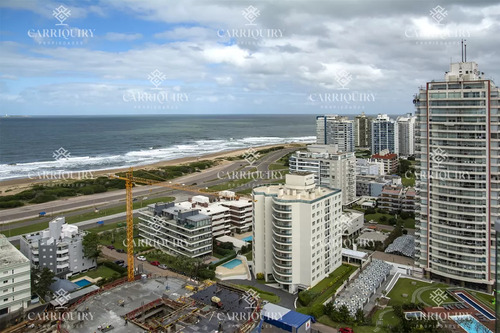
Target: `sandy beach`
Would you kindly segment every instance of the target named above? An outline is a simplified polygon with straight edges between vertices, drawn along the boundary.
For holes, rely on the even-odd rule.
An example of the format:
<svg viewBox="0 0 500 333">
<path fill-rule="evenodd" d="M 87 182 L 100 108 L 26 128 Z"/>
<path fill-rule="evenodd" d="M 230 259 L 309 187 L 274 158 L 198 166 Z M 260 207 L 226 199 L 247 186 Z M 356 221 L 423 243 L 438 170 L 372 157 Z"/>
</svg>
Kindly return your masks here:
<svg viewBox="0 0 500 333">
<path fill-rule="evenodd" d="M 167 160 L 151 164 L 135 167 L 137 169 L 155 169 L 161 167 L 185 164 L 202 160 L 212 160 L 221 159 L 219 163 L 222 164 L 231 163 L 228 161 L 222 159 L 230 157 L 234 157 L 242 155 L 249 148 L 237 149 L 239 150 L 224 151 L 200 156 L 186 157 L 177 159 Z M 15 194 L 33 186 L 31 185 L 46 183 L 60 182 L 60 180 L 37 179 L 23 178 L 15 179 L 0 181 L 0 196 Z M 94 177 L 96 177 L 127 171 L 128 167 L 123 168 L 107 169 L 106 170 L 90 171 Z M 299 143 L 289 143 L 287 144 L 278 144 L 254 147 L 257 150 L 281 146 L 286 147 L 290 147 L 305 144 Z"/>
</svg>

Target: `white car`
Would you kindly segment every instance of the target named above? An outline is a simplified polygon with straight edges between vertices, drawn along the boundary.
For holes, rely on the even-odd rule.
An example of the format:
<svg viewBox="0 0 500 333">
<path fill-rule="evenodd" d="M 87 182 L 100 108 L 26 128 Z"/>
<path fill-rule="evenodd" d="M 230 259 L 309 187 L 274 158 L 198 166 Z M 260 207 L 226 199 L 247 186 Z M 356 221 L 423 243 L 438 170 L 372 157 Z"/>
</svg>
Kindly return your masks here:
<svg viewBox="0 0 500 333">
<path fill-rule="evenodd" d="M 146 261 L 146 257 L 142 256 L 138 256 L 137 259 L 137 260 L 142 261 Z"/>
</svg>

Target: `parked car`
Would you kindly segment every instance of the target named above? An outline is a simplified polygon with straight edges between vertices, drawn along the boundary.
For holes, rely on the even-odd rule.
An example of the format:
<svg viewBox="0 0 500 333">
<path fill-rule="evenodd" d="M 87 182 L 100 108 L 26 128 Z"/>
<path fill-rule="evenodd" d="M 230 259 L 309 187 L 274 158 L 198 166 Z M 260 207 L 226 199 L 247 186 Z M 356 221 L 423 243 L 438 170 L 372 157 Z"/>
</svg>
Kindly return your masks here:
<svg viewBox="0 0 500 333">
<path fill-rule="evenodd" d="M 339 331 L 339 333 L 354 333 L 353 329 L 348 327 L 343 327 L 345 328 L 340 328 Z"/>
<path fill-rule="evenodd" d="M 108 245 L 107 248 L 111 250 L 114 250 L 116 248 L 112 245 Z"/>
<path fill-rule="evenodd" d="M 150 264 L 154 266 L 158 266 L 161 264 L 157 261 L 151 261 Z"/>
<path fill-rule="evenodd" d="M 124 253 L 127 252 L 123 249 L 117 249 L 115 250 L 119 253 Z"/>
<path fill-rule="evenodd" d="M 167 270 L 168 268 L 165 264 L 161 264 L 157 266 L 161 269 Z"/>
<path fill-rule="evenodd" d="M 137 259 L 137 260 L 142 261 L 146 261 L 146 257 L 142 256 L 138 256 Z"/>
<path fill-rule="evenodd" d="M 114 262 L 114 263 L 120 265 L 122 265 L 126 262 L 123 260 L 117 260 L 115 261 Z"/>
</svg>

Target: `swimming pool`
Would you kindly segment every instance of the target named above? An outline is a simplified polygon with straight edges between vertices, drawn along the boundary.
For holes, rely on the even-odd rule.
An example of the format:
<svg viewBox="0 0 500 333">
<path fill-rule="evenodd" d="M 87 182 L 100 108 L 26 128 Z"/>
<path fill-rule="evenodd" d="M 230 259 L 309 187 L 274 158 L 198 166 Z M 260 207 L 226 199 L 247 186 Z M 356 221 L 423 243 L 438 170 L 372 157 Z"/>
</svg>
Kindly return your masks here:
<svg viewBox="0 0 500 333">
<path fill-rule="evenodd" d="M 80 288 L 83 287 L 87 286 L 93 283 L 86 279 L 82 279 L 73 283 L 77 284 Z"/>
<path fill-rule="evenodd" d="M 242 239 L 242 240 L 247 242 L 251 242 L 253 240 L 253 236 L 248 236 Z"/>
<path fill-rule="evenodd" d="M 451 316 L 450 318 L 463 328 L 466 332 L 471 333 L 494 333 L 474 318 L 473 316 L 469 315 L 461 315 L 459 316 Z"/>
<path fill-rule="evenodd" d="M 464 294 L 460 292 L 458 292 L 455 294 L 464 300 L 473 307 L 480 312 L 487 318 L 490 320 L 494 320 L 496 318 L 490 312 L 486 310 L 481 306 L 472 300 Z"/>
<path fill-rule="evenodd" d="M 222 265 L 224 267 L 230 269 L 232 269 L 242 264 L 242 261 L 239 259 L 234 259 Z"/>
</svg>

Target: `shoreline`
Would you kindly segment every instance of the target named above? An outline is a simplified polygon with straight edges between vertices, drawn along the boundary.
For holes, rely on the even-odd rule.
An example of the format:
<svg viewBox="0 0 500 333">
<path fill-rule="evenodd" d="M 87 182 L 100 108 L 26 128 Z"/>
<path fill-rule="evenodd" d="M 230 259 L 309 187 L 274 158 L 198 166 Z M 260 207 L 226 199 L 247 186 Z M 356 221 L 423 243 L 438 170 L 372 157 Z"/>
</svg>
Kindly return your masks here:
<svg viewBox="0 0 500 333">
<path fill-rule="evenodd" d="M 191 163 L 203 160 L 211 160 L 222 159 L 230 157 L 235 157 L 243 154 L 249 147 L 239 149 L 223 151 L 204 155 L 178 158 L 176 159 L 166 160 L 134 167 L 134 169 L 143 169 L 147 170 L 156 169 L 160 167 L 171 166 Z M 42 183 L 59 182 L 64 180 L 62 179 L 41 179 L 19 178 L 11 179 L 0 181 L 0 196 L 15 194 L 20 192 L 34 185 Z M 115 168 L 100 170 L 95 170 L 77 171 L 81 173 L 90 173 L 93 178 L 110 174 L 113 174 L 127 171 L 131 167 L 124 167 L 120 168 Z M 286 148 L 298 145 L 308 145 L 305 143 L 284 143 L 282 144 L 276 144 L 251 147 L 258 150 L 282 146 Z M 66 179 L 70 181 L 75 181 L 79 179 Z M 222 160 L 221 163 L 226 163 L 230 161 Z"/>
</svg>

